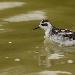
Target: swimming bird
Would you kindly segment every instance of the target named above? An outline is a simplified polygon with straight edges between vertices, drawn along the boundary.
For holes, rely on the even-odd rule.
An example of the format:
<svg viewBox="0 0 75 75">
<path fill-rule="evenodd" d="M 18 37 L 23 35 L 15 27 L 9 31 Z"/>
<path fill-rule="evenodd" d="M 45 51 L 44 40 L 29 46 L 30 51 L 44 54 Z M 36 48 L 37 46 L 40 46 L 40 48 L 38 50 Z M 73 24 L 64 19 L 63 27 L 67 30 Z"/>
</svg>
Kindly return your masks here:
<svg viewBox="0 0 75 75">
<path fill-rule="evenodd" d="M 75 45 L 75 32 L 71 31 L 73 30 L 65 29 L 61 29 L 54 26 L 46 19 L 43 19 L 40 23 L 38 27 L 33 30 L 40 28 L 44 30 L 45 31 L 45 35 L 44 38 L 47 39 L 48 38 L 49 40 L 53 40 L 51 41 L 58 43 L 61 47 L 62 45 L 65 46 L 71 46 Z"/>
</svg>

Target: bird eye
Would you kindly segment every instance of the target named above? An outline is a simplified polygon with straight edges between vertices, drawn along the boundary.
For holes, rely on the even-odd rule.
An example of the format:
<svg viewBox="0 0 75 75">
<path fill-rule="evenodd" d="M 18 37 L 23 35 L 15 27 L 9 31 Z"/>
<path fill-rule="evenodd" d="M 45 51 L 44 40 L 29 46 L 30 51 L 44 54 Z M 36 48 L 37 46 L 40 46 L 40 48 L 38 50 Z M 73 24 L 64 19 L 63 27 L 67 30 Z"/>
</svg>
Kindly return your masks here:
<svg viewBox="0 0 75 75">
<path fill-rule="evenodd" d="M 43 26 L 48 26 L 48 24 L 46 23 L 44 24 L 40 24 Z"/>
</svg>

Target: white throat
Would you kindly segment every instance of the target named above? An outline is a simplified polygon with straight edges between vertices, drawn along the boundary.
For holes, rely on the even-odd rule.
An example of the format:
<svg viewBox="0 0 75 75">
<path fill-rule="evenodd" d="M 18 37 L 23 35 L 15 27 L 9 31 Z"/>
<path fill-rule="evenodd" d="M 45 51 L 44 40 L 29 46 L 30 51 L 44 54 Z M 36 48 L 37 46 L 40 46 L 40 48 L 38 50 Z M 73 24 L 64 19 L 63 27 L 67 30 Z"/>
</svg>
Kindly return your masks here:
<svg viewBox="0 0 75 75">
<path fill-rule="evenodd" d="M 49 23 L 48 24 L 49 26 L 48 27 L 45 31 L 45 37 L 48 38 L 51 36 L 52 32 L 52 30 L 53 26 Z"/>
<path fill-rule="evenodd" d="M 45 31 L 45 35 L 44 38 L 46 38 L 50 37 L 50 33 L 49 35 L 50 31 L 50 29 L 48 29 Z"/>
</svg>

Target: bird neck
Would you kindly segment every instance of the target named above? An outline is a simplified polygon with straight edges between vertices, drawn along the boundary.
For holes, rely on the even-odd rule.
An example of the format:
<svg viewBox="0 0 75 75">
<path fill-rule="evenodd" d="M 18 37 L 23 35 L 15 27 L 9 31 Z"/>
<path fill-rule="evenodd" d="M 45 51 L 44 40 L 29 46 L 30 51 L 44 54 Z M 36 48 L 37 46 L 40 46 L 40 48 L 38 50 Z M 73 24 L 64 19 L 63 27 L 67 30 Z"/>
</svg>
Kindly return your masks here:
<svg viewBox="0 0 75 75">
<path fill-rule="evenodd" d="M 52 34 L 52 28 L 50 28 L 46 30 L 45 33 L 45 37 L 49 38 Z"/>
</svg>

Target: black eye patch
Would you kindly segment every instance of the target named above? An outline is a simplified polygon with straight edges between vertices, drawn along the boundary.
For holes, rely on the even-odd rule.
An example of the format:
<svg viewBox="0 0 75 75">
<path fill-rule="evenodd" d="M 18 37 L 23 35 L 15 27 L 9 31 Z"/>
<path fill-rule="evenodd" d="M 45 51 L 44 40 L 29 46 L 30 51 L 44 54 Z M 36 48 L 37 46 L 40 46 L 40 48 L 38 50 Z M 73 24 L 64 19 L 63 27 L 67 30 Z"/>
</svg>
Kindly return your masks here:
<svg viewBox="0 0 75 75">
<path fill-rule="evenodd" d="M 44 24 L 40 24 L 43 26 L 48 26 L 48 24 L 46 23 Z"/>
</svg>

